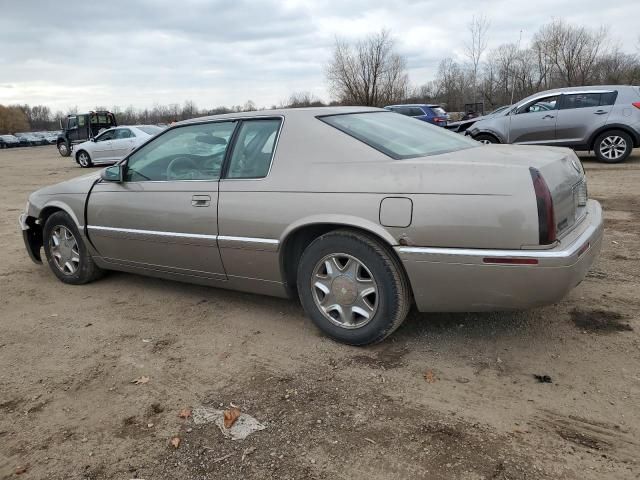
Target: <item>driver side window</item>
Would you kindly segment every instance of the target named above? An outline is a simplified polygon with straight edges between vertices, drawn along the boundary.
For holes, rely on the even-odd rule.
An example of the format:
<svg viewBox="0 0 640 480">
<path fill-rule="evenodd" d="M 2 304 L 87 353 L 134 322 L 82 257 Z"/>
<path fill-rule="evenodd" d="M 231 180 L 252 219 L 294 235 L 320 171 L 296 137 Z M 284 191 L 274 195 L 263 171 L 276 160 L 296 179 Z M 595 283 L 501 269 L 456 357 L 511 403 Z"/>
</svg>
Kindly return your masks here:
<svg viewBox="0 0 640 480">
<path fill-rule="evenodd" d="M 535 112 L 539 112 L 555 110 L 558 108 L 559 100 L 559 95 L 552 96 L 541 98 L 520 108 L 518 114 Z"/>
<path fill-rule="evenodd" d="M 151 181 L 219 180 L 222 163 L 232 134 L 236 125 L 236 121 L 226 121 L 182 126 L 169 130 L 138 150 L 129 157 L 126 166 L 124 180 L 132 182 Z"/>
<path fill-rule="evenodd" d="M 96 142 L 101 142 L 111 140 L 113 140 L 115 136 L 115 130 L 109 130 L 100 135 L 96 138 Z"/>
</svg>

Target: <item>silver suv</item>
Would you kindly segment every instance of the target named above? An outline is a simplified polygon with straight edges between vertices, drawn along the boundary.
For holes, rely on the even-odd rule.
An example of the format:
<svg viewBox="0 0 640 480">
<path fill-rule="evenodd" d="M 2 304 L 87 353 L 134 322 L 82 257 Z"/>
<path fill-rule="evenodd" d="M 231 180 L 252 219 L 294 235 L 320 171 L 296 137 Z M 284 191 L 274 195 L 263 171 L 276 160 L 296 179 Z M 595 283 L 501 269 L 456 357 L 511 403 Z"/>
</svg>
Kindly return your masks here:
<svg viewBox="0 0 640 480">
<path fill-rule="evenodd" d="M 608 163 L 616 163 L 624 161 L 631 153 L 633 149 L 640 146 L 640 86 L 616 86 L 574 87 L 541 92 L 526 98 L 504 111 L 497 114 L 478 118 L 468 122 L 456 122 L 460 125 L 451 124 L 447 126 L 460 132 L 464 131 L 475 139 L 484 143 L 508 143 L 565 146 L 578 150 L 594 151 L 599 160 Z"/>
</svg>

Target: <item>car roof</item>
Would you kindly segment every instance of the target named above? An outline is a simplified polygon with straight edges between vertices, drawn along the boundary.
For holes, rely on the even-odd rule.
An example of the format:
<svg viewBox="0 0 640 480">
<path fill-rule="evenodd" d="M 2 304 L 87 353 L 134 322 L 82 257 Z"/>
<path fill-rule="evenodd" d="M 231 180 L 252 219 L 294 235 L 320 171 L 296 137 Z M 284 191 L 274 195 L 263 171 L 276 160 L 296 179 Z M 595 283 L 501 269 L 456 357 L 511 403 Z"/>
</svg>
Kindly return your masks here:
<svg viewBox="0 0 640 480">
<path fill-rule="evenodd" d="M 254 118 L 280 116 L 286 117 L 291 116 L 308 118 L 329 115 L 336 115 L 354 113 L 376 112 L 377 111 L 384 112 L 384 109 L 369 107 L 345 106 L 337 107 L 317 107 L 291 108 L 232 113 L 207 116 L 177 122 L 176 125 L 179 125 L 225 119 Z"/>
<path fill-rule="evenodd" d="M 386 107 L 437 107 L 442 108 L 442 106 L 438 104 L 396 104 L 394 105 L 389 105 Z"/>
<path fill-rule="evenodd" d="M 545 97 L 549 95 L 573 92 L 579 93 L 580 92 L 589 92 L 594 93 L 625 90 L 635 88 L 630 85 L 595 85 L 593 86 L 586 86 L 566 87 L 542 91 L 533 94 L 522 99 L 514 104 L 515 105 L 520 106 L 528 101 L 538 98 Z"/>
</svg>

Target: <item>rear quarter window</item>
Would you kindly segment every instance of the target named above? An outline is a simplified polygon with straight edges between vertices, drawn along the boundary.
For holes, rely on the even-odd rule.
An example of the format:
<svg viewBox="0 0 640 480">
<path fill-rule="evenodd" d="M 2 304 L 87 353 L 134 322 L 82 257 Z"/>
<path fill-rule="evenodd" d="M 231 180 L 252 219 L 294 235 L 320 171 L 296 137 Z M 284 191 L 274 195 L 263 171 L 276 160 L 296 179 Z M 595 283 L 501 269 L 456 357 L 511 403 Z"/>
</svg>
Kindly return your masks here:
<svg viewBox="0 0 640 480">
<path fill-rule="evenodd" d="M 380 111 L 322 116 L 318 118 L 322 121 L 345 133 L 394 159 L 406 159 L 434 155 L 478 147 L 479 143 L 473 140 L 428 123 L 387 112 Z"/>
<path fill-rule="evenodd" d="M 606 93 L 602 93 L 600 99 L 600 106 L 603 106 L 614 105 L 616 100 L 617 94 L 617 92 L 608 92 Z"/>
</svg>

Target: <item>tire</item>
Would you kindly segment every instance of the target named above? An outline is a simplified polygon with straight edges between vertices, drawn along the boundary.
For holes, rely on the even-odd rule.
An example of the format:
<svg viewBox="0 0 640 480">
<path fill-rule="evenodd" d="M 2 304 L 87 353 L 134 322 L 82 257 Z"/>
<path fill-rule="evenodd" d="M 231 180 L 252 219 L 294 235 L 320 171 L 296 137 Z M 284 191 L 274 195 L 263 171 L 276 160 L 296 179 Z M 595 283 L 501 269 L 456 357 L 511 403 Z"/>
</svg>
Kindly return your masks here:
<svg viewBox="0 0 640 480">
<path fill-rule="evenodd" d="M 56 212 L 47 219 L 43 231 L 43 243 L 46 259 L 51 270 L 63 283 L 77 285 L 85 284 L 100 278 L 103 274 L 103 270 L 96 265 L 89 254 L 75 223 L 66 212 Z M 62 246 L 56 248 L 56 243 Z M 57 242 L 53 237 L 57 237 Z M 67 234 L 71 235 L 70 239 Z"/>
<path fill-rule="evenodd" d="M 93 164 L 90 156 L 86 151 L 82 150 L 80 150 L 76 155 L 76 160 L 79 165 L 83 168 L 88 168 L 92 166 Z"/>
<path fill-rule="evenodd" d="M 349 230 L 336 230 L 316 238 L 303 252 L 297 271 L 297 289 L 305 313 L 320 330 L 333 339 L 346 344 L 359 346 L 380 342 L 396 330 L 404 320 L 411 305 L 411 295 L 410 288 L 401 264 L 391 251 L 369 236 Z M 328 307 L 326 303 L 331 304 L 336 308 Z M 327 262 L 333 271 L 329 272 Z"/>
<path fill-rule="evenodd" d="M 492 135 L 488 134 L 480 134 L 476 136 L 475 135 L 474 139 L 479 142 L 485 144 L 499 144 L 500 142 L 497 138 Z"/>
<path fill-rule="evenodd" d="M 630 135 L 623 131 L 619 130 L 610 130 L 599 135 L 594 142 L 594 151 L 599 162 L 608 163 L 619 163 L 625 161 L 629 156 L 633 149 L 633 140 Z"/>
<path fill-rule="evenodd" d="M 58 142 L 57 147 L 59 152 L 62 157 L 69 157 L 71 154 L 71 149 L 67 143 L 63 142 Z"/>
</svg>

